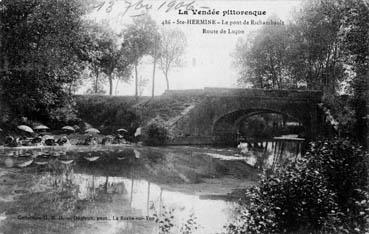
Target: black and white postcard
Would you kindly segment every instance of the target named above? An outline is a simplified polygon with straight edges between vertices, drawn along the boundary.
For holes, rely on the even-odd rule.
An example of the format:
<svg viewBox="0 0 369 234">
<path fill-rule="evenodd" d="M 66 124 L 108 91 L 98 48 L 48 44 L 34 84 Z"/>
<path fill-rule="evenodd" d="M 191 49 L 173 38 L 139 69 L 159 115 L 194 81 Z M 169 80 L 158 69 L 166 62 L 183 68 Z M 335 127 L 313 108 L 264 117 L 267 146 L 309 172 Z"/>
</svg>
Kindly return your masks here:
<svg viewBox="0 0 369 234">
<path fill-rule="evenodd" d="M 369 105 L 369 0 L 51 0 L 0 0 L 0 234 L 161 234 L 352 233 L 369 233 L 368 147 Z"/>
</svg>

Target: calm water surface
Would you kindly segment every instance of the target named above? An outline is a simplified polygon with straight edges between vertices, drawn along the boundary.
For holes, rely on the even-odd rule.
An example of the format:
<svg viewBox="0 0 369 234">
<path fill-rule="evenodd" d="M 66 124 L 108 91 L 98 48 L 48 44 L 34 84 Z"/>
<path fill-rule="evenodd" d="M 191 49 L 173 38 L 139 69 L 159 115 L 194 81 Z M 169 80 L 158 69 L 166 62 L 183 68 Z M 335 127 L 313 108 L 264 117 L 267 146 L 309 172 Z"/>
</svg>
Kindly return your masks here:
<svg viewBox="0 0 369 234">
<path fill-rule="evenodd" d="M 195 233 L 220 233 L 227 222 L 232 222 L 237 199 L 228 195 L 234 191 L 247 187 L 256 181 L 258 172 L 257 163 L 260 157 L 255 153 L 241 153 L 241 150 L 189 147 L 175 147 L 157 148 L 126 146 L 96 147 L 80 147 L 66 148 L 20 149 L 0 149 L 0 233 L 159 233 L 159 228 L 153 217 L 172 210 L 174 215 L 172 233 L 178 233 L 180 228 L 191 215 L 196 218 L 198 229 Z"/>
</svg>

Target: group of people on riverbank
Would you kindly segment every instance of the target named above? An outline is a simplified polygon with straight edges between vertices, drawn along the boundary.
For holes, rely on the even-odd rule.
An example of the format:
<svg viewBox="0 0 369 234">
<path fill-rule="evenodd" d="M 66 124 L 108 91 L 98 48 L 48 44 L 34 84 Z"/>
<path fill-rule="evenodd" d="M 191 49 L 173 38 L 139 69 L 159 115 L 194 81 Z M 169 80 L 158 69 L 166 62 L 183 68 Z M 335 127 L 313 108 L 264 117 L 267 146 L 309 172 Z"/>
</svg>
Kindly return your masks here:
<svg viewBox="0 0 369 234">
<path fill-rule="evenodd" d="M 2 145 L 6 147 L 22 147 L 20 146 L 28 147 L 32 146 L 36 147 L 47 146 L 59 146 L 82 145 L 99 145 L 130 144 L 131 142 L 127 140 L 128 138 L 128 131 L 124 129 L 118 129 L 114 134 L 110 135 L 102 135 L 98 129 L 93 128 L 89 128 L 84 131 L 76 131 L 70 127 L 59 130 L 49 131 L 49 129 L 45 127 L 42 131 L 33 131 L 33 129 L 29 127 L 24 125 L 19 125 L 17 129 L 12 132 L 8 131 L 6 134 L 3 130 L 0 130 L 0 135 L 2 135 L 0 141 L 0 146 Z"/>
</svg>

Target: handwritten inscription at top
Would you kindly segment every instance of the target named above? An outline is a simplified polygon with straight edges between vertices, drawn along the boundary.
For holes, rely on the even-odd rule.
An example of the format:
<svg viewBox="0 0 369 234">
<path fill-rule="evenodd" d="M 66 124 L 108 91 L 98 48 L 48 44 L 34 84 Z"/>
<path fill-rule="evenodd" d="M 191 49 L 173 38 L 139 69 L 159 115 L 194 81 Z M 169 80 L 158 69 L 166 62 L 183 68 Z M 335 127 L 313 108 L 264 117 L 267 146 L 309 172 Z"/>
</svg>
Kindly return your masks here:
<svg viewBox="0 0 369 234">
<path fill-rule="evenodd" d="M 203 9 L 210 9 L 206 6 L 196 6 L 196 0 L 169 0 L 159 1 L 137 0 L 106 0 L 101 2 L 100 2 L 93 7 L 98 11 L 105 10 L 105 12 L 110 13 L 114 7 L 118 6 L 117 2 L 118 3 L 122 3 L 122 16 L 128 15 L 133 17 L 145 14 L 147 11 L 152 10 L 162 11 L 166 13 L 173 11 L 181 10 L 181 9 L 189 11 L 195 9 L 195 7 Z"/>
</svg>

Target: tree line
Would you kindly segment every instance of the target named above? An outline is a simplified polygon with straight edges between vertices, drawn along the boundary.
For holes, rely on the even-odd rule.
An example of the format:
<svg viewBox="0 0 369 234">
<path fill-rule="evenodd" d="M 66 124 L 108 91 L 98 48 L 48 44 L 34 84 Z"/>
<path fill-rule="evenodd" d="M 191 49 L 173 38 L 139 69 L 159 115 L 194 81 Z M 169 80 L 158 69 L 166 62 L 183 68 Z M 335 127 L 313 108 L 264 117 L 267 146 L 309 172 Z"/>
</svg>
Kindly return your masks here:
<svg viewBox="0 0 369 234">
<path fill-rule="evenodd" d="M 117 80 L 128 81 L 132 73 L 135 79 L 135 95 L 138 96 L 140 92 L 139 90 L 140 86 L 144 80 L 140 79 L 138 68 L 141 60 L 145 56 L 151 56 L 153 65 L 153 84 L 152 97 L 154 94 L 154 84 L 156 64 L 165 76 L 166 82 L 166 88 L 170 90 L 170 85 L 169 74 L 173 67 L 182 65 L 182 58 L 186 45 L 186 37 L 182 31 L 174 29 L 165 29 L 159 30 L 154 20 L 147 16 L 135 17 L 132 24 L 125 28 L 119 33 L 114 33 L 107 24 L 97 24 L 93 22 L 89 25 L 90 29 L 87 31 L 91 33 L 88 44 L 89 48 L 89 68 L 93 75 L 94 79 L 93 88 L 89 93 L 97 93 L 101 92 L 101 79 L 107 78 L 109 82 L 109 94 L 112 95 L 113 91 L 113 80 Z"/>
<path fill-rule="evenodd" d="M 174 66 L 180 65 L 186 46 L 186 38 L 183 32 L 175 29 L 159 29 L 154 20 L 148 15 L 137 17 L 127 26 L 115 31 L 105 22 L 99 22 L 88 20 L 86 16 L 94 9 L 95 0 L 54 0 L 50 1 L 36 0 L 1 0 L 0 8 L 0 87 L 7 103 L 16 115 L 27 116 L 35 116 L 47 119 L 51 116 L 60 114 L 71 108 L 73 104 L 73 93 L 86 79 L 93 80 L 89 93 L 103 93 L 103 83 L 108 82 L 109 94 L 113 95 L 113 81 L 120 81 L 127 82 L 134 77 L 135 83 L 135 96 L 139 96 L 139 90 L 143 80 L 139 74 L 139 64 L 144 56 L 152 57 L 153 66 L 153 87 L 155 81 L 156 66 L 162 71 L 166 79 L 167 89 L 170 88 L 169 75 Z"/>
<path fill-rule="evenodd" d="M 324 100 L 339 112 L 347 108 L 340 108 L 337 97 L 338 93 L 345 93 L 349 95 L 352 109 L 351 114 L 355 119 L 355 125 L 352 130 L 360 135 L 365 136 L 367 131 L 366 120 L 367 116 L 366 101 L 368 100 L 369 72 L 369 4 L 364 0 L 336 0 L 316 0 L 303 3 L 303 7 L 299 10 L 294 12 L 291 20 L 288 24 L 279 26 L 264 26 L 246 40 L 238 40 L 234 54 L 234 63 L 239 71 L 238 85 L 243 86 L 251 86 L 256 88 L 285 89 L 307 89 L 322 90 L 324 94 Z M 336 116 L 343 116 L 341 112 Z M 343 118 L 348 118 L 347 113 Z M 342 122 L 348 121 L 342 118 Z M 364 137 L 361 142 L 365 142 Z"/>
</svg>

